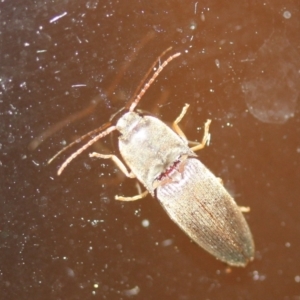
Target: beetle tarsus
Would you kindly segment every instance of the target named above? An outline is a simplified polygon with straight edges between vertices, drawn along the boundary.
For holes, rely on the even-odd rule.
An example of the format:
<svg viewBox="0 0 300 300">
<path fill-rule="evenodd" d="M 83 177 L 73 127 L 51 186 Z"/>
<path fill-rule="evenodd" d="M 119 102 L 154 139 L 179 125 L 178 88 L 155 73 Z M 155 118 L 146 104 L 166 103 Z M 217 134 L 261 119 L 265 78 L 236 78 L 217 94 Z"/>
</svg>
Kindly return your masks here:
<svg viewBox="0 0 300 300">
<path fill-rule="evenodd" d="M 200 143 L 197 145 L 190 148 L 193 151 L 197 151 L 202 149 L 207 145 L 209 145 L 210 139 L 209 127 L 211 123 L 211 120 L 209 119 L 205 122 L 204 127 L 204 134 L 201 143 Z"/>
</svg>

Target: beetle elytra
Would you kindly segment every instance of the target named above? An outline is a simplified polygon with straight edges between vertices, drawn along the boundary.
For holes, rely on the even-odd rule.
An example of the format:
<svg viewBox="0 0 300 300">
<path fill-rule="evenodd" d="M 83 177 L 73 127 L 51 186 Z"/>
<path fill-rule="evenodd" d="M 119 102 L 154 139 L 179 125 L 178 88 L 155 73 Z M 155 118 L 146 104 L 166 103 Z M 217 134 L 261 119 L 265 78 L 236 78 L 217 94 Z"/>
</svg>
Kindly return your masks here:
<svg viewBox="0 0 300 300">
<path fill-rule="evenodd" d="M 117 200 L 128 201 L 137 200 L 145 197 L 148 193 L 157 198 L 172 220 L 195 242 L 218 259 L 232 266 L 244 266 L 254 258 L 254 242 L 247 223 L 240 209 L 221 183 L 200 161 L 194 151 L 202 149 L 207 143 L 209 139 L 209 131 L 210 119 L 205 123 L 204 134 L 202 142 L 190 148 L 189 143 L 179 126 L 179 123 L 187 111 L 189 105 L 184 106 L 180 115 L 174 122 L 171 128 L 155 117 L 141 114 L 134 110 L 147 90 L 166 66 L 170 62 L 182 53 L 177 53 L 172 55 L 163 62 L 135 96 L 127 103 L 122 114 L 96 129 L 90 132 L 61 150 L 48 163 L 64 151 L 80 141 L 90 138 L 88 142 L 67 158 L 58 171 L 59 176 L 69 163 L 98 140 L 115 131 L 119 131 L 118 145 L 122 159 L 115 155 L 93 153 L 89 156 L 104 159 L 111 159 L 127 177 L 136 178 L 144 185 L 146 191 L 134 197 L 115 196 Z M 149 70 L 159 61 L 160 56 Z"/>
</svg>

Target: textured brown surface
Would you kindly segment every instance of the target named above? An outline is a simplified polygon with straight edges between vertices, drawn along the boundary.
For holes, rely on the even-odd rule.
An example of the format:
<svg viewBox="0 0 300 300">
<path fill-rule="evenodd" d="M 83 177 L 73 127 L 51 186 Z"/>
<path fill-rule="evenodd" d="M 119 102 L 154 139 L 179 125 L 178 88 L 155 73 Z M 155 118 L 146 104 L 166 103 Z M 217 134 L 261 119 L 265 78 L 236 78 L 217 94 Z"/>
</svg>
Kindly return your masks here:
<svg viewBox="0 0 300 300">
<path fill-rule="evenodd" d="M 0 2 L 0 178 L 0 294 L 3 299 L 126 299 L 132 294 L 132 299 L 177 299 L 250 300 L 271 299 L 298 300 L 300 295 L 300 268 L 299 255 L 300 243 L 299 202 L 300 188 L 299 156 L 300 148 L 299 86 L 299 64 L 300 24 L 299 1 L 176 1 L 110 1 L 102 0 L 73 1 L 5 0 Z M 255 241 L 255 259 L 244 268 L 233 268 L 229 274 L 225 265 L 195 245 L 168 217 L 157 200 L 150 197 L 129 204 L 114 201 L 114 195 L 134 195 L 138 192 L 134 180 L 116 181 L 118 172 L 113 163 L 89 158 L 87 151 L 71 164 L 60 177 L 55 176 L 57 169 L 69 152 L 48 167 L 45 163 L 66 143 L 104 123 L 128 101 L 155 58 L 169 46 L 184 54 L 170 64 L 144 97 L 139 108 L 153 112 L 165 122 L 173 122 L 186 102 L 191 106 L 181 125 L 189 140 L 201 140 L 203 122 L 212 118 L 210 146 L 197 153 L 200 159 L 224 184 L 239 205 L 250 206 L 251 212 L 245 215 Z M 28 144 L 45 130 L 91 105 L 92 100 L 99 101 L 93 113 L 57 132 L 34 151 L 28 151 Z M 90 150 L 112 152 L 110 139 Z"/>
</svg>

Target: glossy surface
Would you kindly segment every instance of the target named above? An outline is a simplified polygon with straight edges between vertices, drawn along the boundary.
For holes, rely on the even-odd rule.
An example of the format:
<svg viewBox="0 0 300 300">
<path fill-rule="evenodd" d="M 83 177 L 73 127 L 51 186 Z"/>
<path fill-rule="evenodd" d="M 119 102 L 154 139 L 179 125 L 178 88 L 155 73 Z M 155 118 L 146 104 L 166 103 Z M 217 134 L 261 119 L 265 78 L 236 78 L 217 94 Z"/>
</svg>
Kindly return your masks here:
<svg viewBox="0 0 300 300">
<path fill-rule="evenodd" d="M 300 265 L 299 260 L 300 238 L 300 183 L 300 129 L 299 96 L 294 104 L 298 83 L 300 32 L 299 1 L 208 1 L 204 2 L 170 1 L 50 1 L 1 1 L 0 94 L 0 183 L 0 292 L 3 299 L 104 299 L 156 299 L 177 300 L 194 299 L 233 300 L 273 299 L 296 300 L 300 294 Z M 224 185 L 240 205 L 250 206 L 251 212 L 245 216 L 255 238 L 255 260 L 243 269 L 233 269 L 231 273 L 226 272 L 226 267 L 189 240 L 183 232 L 168 218 L 158 202 L 150 197 L 133 203 L 120 203 L 113 199 L 115 194 L 136 195 L 137 189 L 134 182 L 127 180 L 121 184 L 114 179 L 118 173 L 113 163 L 90 159 L 87 152 L 72 163 L 61 177 L 56 176 L 57 168 L 64 158 L 47 167 L 47 160 L 66 143 L 107 121 L 111 115 L 124 105 L 157 55 L 172 44 L 174 51 L 187 52 L 172 63 L 144 97 L 141 107 L 155 114 L 165 122 L 173 122 L 186 101 L 191 106 L 181 126 L 190 140 L 201 139 L 203 122 L 212 118 L 210 146 L 198 153 L 201 161 L 223 180 Z M 34 151 L 27 150 L 30 141 L 52 125 L 88 106 L 94 100 L 100 98 L 98 106 L 92 114 L 55 134 Z M 111 96 L 104 95 L 134 48 L 137 54 Z M 140 50 L 135 46 L 150 30 L 155 36 Z M 276 95 L 280 105 L 270 106 L 271 95 Z M 287 119 L 283 124 L 269 121 Z M 112 180 L 111 184 L 103 183 L 103 178 Z M 103 144 L 110 150 L 110 139 Z"/>
</svg>

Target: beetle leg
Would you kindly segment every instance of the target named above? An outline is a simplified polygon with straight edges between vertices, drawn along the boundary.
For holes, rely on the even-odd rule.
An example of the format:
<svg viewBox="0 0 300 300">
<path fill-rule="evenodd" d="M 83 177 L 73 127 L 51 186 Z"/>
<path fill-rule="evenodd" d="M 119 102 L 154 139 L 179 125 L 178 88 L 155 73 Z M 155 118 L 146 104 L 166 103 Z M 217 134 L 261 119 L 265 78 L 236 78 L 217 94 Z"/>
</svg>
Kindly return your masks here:
<svg viewBox="0 0 300 300">
<path fill-rule="evenodd" d="M 211 120 L 207 120 L 204 125 L 204 134 L 201 143 L 198 143 L 194 146 L 190 148 L 192 151 L 196 151 L 200 150 L 204 148 L 206 144 L 209 144 L 210 138 L 209 127 L 211 123 Z M 187 140 L 186 136 L 185 135 L 181 129 L 178 124 L 182 119 L 186 113 L 188 108 L 189 108 L 189 104 L 185 104 L 180 114 L 173 123 L 172 126 L 172 127 L 177 134 L 184 139 Z"/>
<path fill-rule="evenodd" d="M 246 213 L 250 212 L 250 207 L 240 206 L 239 207 L 239 208 L 242 213 Z"/>
<path fill-rule="evenodd" d="M 95 157 L 105 159 L 111 159 L 117 166 L 126 176 L 130 178 L 134 178 L 136 177 L 132 172 L 128 172 L 127 168 L 126 167 L 123 163 L 116 155 L 108 154 L 109 155 L 104 154 L 100 154 L 95 152 L 89 154 L 90 157 Z M 116 200 L 123 201 L 133 201 L 141 199 L 145 197 L 146 197 L 149 192 L 147 190 L 135 196 L 127 197 L 120 196 L 116 195 L 115 198 Z"/>
<path fill-rule="evenodd" d="M 132 201 L 139 200 L 147 196 L 149 192 L 147 190 L 135 196 L 127 197 L 120 196 L 116 195 L 115 198 L 115 200 L 124 201 Z"/>
<path fill-rule="evenodd" d="M 242 213 L 246 213 L 250 212 L 250 207 L 243 206 L 239 206 L 239 208 Z M 222 186 L 224 185 L 223 182 L 223 180 L 221 178 L 217 177 L 217 178 Z"/>
<path fill-rule="evenodd" d="M 105 159 L 111 159 L 117 166 L 126 176 L 130 178 L 134 178 L 136 177 L 132 172 L 128 172 L 128 171 L 126 167 L 123 163 L 116 155 L 108 154 L 108 155 L 96 153 L 97 152 L 94 152 L 89 154 L 90 157 L 95 157 Z"/>
<path fill-rule="evenodd" d="M 175 132 L 181 137 L 185 140 L 187 140 L 186 136 L 185 135 L 181 129 L 178 124 L 179 124 L 179 123 L 182 119 L 186 113 L 188 108 L 189 108 L 189 104 L 185 104 L 185 105 L 182 109 L 181 113 L 180 114 L 172 124 L 172 127 Z"/>
<path fill-rule="evenodd" d="M 200 143 L 197 145 L 190 148 L 193 151 L 197 151 L 202 149 L 206 146 L 205 145 L 209 144 L 210 138 L 209 127 L 211 123 L 211 120 L 208 119 L 205 123 L 204 126 L 204 134 L 201 143 Z"/>
<path fill-rule="evenodd" d="M 222 178 L 218 177 L 216 177 L 219 181 L 222 186 L 224 186 L 224 184 Z"/>
</svg>

